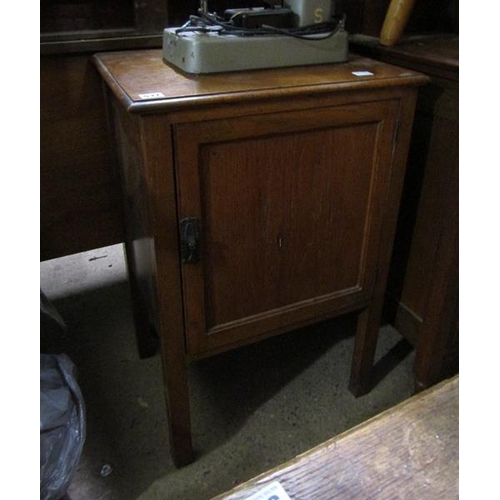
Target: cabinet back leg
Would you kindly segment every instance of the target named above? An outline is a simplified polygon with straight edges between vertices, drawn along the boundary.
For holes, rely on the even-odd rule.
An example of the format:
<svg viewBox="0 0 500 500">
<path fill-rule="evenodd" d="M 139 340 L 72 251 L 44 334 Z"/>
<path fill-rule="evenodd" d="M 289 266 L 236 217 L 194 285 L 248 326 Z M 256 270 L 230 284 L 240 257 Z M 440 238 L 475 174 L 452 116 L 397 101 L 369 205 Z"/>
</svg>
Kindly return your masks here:
<svg viewBox="0 0 500 500">
<path fill-rule="evenodd" d="M 158 352 L 159 342 L 158 335 L 150 320 L 145 302 L 140 290 L 139 278 L 135 268 L 137 257 L 134 252 L 133 243 L 127 239 L 124 245 L 128 277 L 130 288 L 132 309 L 137 347 L 140 359 L 152 357 Z"/>
<path fill-rule="evenodd" d="M 379 330 L 379 322 L 373 319 L 374 313 L 373 308 L 369 307 L 361 311 L 358 315 L 357 326 L 353 354 L 349 387 L 354 396 L 358 397 L 368 393 L 371 389 L 372 376 L 374 359 Z"/>
</svg>

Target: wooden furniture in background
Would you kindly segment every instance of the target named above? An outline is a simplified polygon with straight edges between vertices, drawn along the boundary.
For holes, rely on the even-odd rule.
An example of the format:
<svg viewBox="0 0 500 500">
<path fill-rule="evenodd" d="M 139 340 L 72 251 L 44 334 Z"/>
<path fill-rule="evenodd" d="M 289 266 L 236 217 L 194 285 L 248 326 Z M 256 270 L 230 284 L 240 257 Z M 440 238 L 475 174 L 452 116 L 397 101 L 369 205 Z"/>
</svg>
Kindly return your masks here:
<svg viewBox="0 0 500 500">
<path fill-rule="evenodd" d="M 350 388 L 359 394 L 369 387 L 370 371 L 379 325 L 418 86 L 428 80 L 422 75 L 358 57 L 340 64 L 185 77 L 162 62 L 160 50 L 97 54 L 94 61 L 109 88 L 109 103 L 122 176 L 127 226 L 127 259 L 134 298 L 138 333 L 155 331 L 160 339 L 165 378 L 165 390 L 174 459 L 179 466 L 193 460 L 186 363 L 347 312 L 357 312 L 359 318 Z"/>
<path fill-rule="evenodd" d="M 109 139 L 106 133 L 107 121 L 101 84 L 86 53 L 70 56 L 41 56 L 40 81 L 41 110 L 40 127 L 41 150 L 40 155 L 40 187 L 41 261 L 61 256 L 117 243 L 123 241 L 123 226 L 118 172 L 113 164 Z"/>
<path fill-rule="evenodd" d="M 53 54 L 91 52 L 97 50 L 110 50 L 127 47 L 131 48 L 161 42 L 161 33 L 168 23 L 168 15 L 167 4 L 166 0 L 145 0 L 141 2 L 126 0 L 46 0 L 40 11 L 41 37 L 42 55 Z"/>
<path fill-rule="evenodd" d="M 420 90 L 410 151 L 404 192 L 388 287 L 387 317 L 394 325 L 416 348 L 416 390 L 421 390 L 458 371 L 458 243 L 459 113 L 459 84 L 458 35 L 427 35 L 404 38 L 399 44 L 392 47 L 382 47 L 375 38 L 363 36 L 351 37 L 350 46 L 353 51 L 403 67 L 423 72 L 431 78 L 430 84 Z"/>
<path fill-rule="evenodd" d="M 102 90 L 102 83 L 90 60 L 96 51 L 126 50 L 161 47 L 163 30 L 166 26 L 183 24 L 199 5 L 197 0 L 179 2 L 163 0 L 144 0 L 140 2 L 117 0 L 47 0 L 41 3 L 40 14 L 40 127 L 41 131 L 40 178 L 40 224 L 41 228 L 40 259 L 46 260 L 123 242 L 125 238 L 119 175 L 113 160 L 107 129 L 106 107 Z M 218 0 L 217 6 L 224 5 Z"/>
<path fill-rule="evenodd" d="M 40 51 L 40 126 L 41 130 L 40 187 L 41 261 L 122 242 L 124 237 L 119 176 L 115 165 L 107 131 L 107 116 L 101 81 L 90 61 L 91 56 L 97 51 L 161 46 L 161 32 L 168 22 L 166 2 L 162 0 L 148 0 L 137 3 L 119 0 L 49 0 L 42 3 L 40 15 L 41 30 Z"/>
<path fill-rule="evenodd" d="M 297 500 L 313 499 L 318 500 L 365 498 L 389 499 L 394 498 L 459 499 L 459 380 L 457 376 L 407 400 L 354 428 L 322 444 L 286 463 L 243 484 L 212 500 L 246 500 L 268 485 L 278 481 L 290 497 Z"/>
</svg>

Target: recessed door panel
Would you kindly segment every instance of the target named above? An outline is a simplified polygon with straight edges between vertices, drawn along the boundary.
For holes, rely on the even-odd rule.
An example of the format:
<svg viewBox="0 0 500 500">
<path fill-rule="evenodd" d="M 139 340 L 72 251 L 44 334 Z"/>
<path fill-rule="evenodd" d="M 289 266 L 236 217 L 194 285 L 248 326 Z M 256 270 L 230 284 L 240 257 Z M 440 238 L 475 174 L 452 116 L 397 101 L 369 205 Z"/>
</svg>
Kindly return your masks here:
<svg viewBox="0 0 500 500">
<path fill-rule="evenodd" d="M 189 351 L 195 353 L 218 347 L 319 316 L 323 317 L 368 298 L 371 292 L 383 197 L 388 183 L 395 108 L 393 101 L 366 105 L 337 108 L 285 113 L 259 117 L 259 124 L 253 117 L 182 125 L 176 128 L 177 170 L 180 220 L 189 217 L 199 219 L 200 262 L 182 265 L 188 345 Z"/>
</svg>

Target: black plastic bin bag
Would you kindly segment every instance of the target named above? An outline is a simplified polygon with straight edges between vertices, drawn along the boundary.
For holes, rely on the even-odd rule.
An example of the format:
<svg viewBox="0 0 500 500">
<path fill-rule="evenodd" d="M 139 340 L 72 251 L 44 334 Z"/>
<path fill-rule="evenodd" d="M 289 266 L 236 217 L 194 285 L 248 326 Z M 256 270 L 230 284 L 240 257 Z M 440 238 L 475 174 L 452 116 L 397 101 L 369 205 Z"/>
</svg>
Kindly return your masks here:
<svg viewBox="0 0 500 500">
<path fill-rule="evenodd" d="M 86 433 L 85 410 L 82 394 L 76 380 L 76 368 L 70 359 L 64 354 L 40 354 L 40 500 L 58 500 L 65 495 L 76 470 L 82 451 Z"/>
</svg>

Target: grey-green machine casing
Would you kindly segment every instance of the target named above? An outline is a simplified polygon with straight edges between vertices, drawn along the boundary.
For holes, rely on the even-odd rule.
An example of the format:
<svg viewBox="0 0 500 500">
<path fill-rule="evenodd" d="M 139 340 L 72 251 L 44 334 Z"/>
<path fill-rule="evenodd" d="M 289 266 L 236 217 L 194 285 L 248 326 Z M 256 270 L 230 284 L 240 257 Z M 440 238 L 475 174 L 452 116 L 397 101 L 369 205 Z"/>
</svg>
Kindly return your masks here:
<svg viewBox="0 0 500 500">
<path fill-rule="evenodd" d="M 189 74 L 204 74 L 257 69 L 308 65 L 339 62 L 346 61 L 348 56 L 348 35 L 342 25 L 335 33 L 328 37 L 324 35 L 312 35 L 318 39 L 314 40 L 300 39 L 285 35 L 262 35 L 245 37 L 226 34 L 222 35 L 215 32 L 204 33 L 194 32 L 184 32 L 176 33 L 177 28 L 166 28 L 163 33 L 163 60 Z"/>
</svg>

